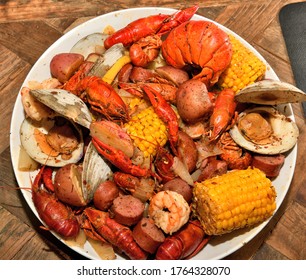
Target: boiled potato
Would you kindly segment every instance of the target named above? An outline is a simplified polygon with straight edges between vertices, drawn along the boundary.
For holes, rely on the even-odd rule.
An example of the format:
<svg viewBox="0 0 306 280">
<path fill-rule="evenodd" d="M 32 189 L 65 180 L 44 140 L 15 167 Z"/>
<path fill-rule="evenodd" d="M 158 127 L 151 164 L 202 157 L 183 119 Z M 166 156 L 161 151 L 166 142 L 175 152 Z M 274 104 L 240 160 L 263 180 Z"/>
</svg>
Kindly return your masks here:
<svg viewBox="0 0 306 280">
<path fill-rule="evenodd" d="M 50 63 L 50 69 L 52 77 L 56 78 L 62 83 L 66 82 L 74 73 L 84 61 L 84 56 L 80 54 L 74 53 L 62 53 L 55 55 L 52 59 Z"/>
</svg>

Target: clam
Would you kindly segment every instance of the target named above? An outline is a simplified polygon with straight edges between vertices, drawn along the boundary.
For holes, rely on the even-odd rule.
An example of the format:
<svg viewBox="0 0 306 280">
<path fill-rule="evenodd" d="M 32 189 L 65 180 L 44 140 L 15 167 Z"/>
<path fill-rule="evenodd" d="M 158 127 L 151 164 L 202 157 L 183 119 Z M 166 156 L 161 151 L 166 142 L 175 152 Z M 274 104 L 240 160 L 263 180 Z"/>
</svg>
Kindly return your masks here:
<svg viewBox="0 0 306 280">
<path fill-rule="evenodd" d="M 108 37 L 108 35 L 101 33 L 97 32 L 88 35 L 82 38 L 71 48 L 70 52 L 73 53 L 78 53 L 82 55 L 86 58 L 91 54 L 93 53 L 102 54 L 105 52 L 104 44 L 104 40 Z"/>
<path fill-rule="evenodd" d="M 111 169 L 101 156 L 97 151 L 91 141 L 86 150 L 83 163 L 82 182 L 83 190 L 83 194 L 88 202 L 92 200 L 94 193 L 99 185 L 103 182 L 111 178 L 113 173 Z"/>
<path fill-rule="evenodd" d="M 54 177 L 54 185 L 55 193 L 59 200 L 73 206 L 85 206 L 92 200 L 96 190 L 101 183 L 107 180 L 112 176 L 112 172 L 110 168 L 98 153 L 92 143 L 90 142 L 86 150 L 83 163 L 81 164 L 68 164 L 58 169 Z"/>
<path fill-rule="evenodd" d="M 86 104 L 77 96 L 73 94 L 68 91 L 61 89 L 42 89 L 38 90 L 31 90 L 30 93 L 32 95 L 38 100 L 45 105 L 52 109 L 57 113 L 89 129 L 90 124 L 92 121 L 92 116 Z"/>
<path fill-rule="evenodd" d="M 242 147 L 250 151 L 261 154 L 270 154 L 268 155 L 283 153 L 291 149 L 296 143 L 299 135 L 299 131 L 297 125 L 293 121 L 282 114 L 275 108 L 268 106 L 261 106 L 246 110 L 240 114 L 236 125 L 230 130 L 230 134 L 234 141 Z"/>
<path fill-rule="evenodd" d="M 283 114 L 274 106 L 289 103 L 301 102 L 306 101 L 306 95 L 304 92 L 292 85 L 284 82 L 271 80 L 262 80 L 251 85 L 241 90 L 235 97 L 236 101 L 244 103 L 251 103 L 263 105 L 264 106 L 253 107 L 241 112 L 238 117 L 237 122 L 230 130 L 230 134 L 234 141 L 240 146 L 250 151 L 261 154 L 278 154 L 283 153 L 293 148 L 297 141 L 299 134 L 298 128 L 294 121 Z"/>
<path fill-rule="evenodd" d="M 306 101 L 306 93 L 302 91 L 296 87 L 288 83 L 280 81 L 274 80 L 263 80 L 252 84 L 239 91 L 235 96 L 235 100 L 242 103 L 251 103 L 263 105 L 275 105 L 280 104 L 301 102 Z"/>
<path fill-rule="evenodd" d="M 83 156 L 84 145 L 82 132 L 80 128 L 72 122 L 62 117 L 56 117 L 53 119 L 44 119 L 39 122 L 34 121 L 29 118 L 25 118 L 20 127 L 20 138 L 22 146 L 31 158 L 40 163 L 46 165 L 57 167 L 63 166 L 69 163 L 77 163 Z"/>
</svg>

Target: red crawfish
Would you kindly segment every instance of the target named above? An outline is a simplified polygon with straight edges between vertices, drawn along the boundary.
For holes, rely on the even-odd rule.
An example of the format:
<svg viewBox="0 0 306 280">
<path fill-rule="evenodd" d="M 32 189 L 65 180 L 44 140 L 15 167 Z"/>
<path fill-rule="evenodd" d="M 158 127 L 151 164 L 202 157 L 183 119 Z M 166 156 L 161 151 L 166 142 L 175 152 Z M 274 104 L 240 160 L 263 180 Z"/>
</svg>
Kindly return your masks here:
<svg viewBox="0 0 306 280">
<path fill-rule="evenodd" d="M 175 260 L 189 258 L 193 257 L 196 254 L 206 245 L 209 239 L 209 236 L 206 236 L 198 220 L 190 221 L 181 229 L 176 233 L 171 236 L 167 237 L 163 243 L 159 247 L 156 253 L 156 260 Z"/>
<path fill-rule="evenodd" d="M 64 237 L 75 237 L 79 232 L 79 224 L 70 208 L 59 201 L 58 200 L 53 193 L 50 193 L 40 188 L 42 182 L 43 174 L 45 170 L 45 166 L 44 165 L 36 176 L 32 185 L 32 199 L 35 207 L 39 216 L 51 230 L 53 230 L 60 235 Z"/>
<path fill-rule="evenodd" d="M 235 95 L 234 91 L 230 89 L 223 89 L 218 95 L 215 101 L 215 104 L 213 112 L 210 118 L 210 125 L 212 129 L 212 132 L 210 137 L 210 141 L 213 141 L 217 139 L 226 129 L 231 122 L 233 118 L 235 111 L 236 107 L 236 103 L 234 99 Z"/>
<path fill-rule="evenodd" d="M 119 119 L 125 121 L 127 121 L 129 118 L 128 110 L 126 105 L 122 99 L 117 93 L 112 86 L 105 82 L 101 78 L 94 76 L 87 76 L 82 78 L 74 88 L 71 92 L 75 94 L 81 98 L 86 102 L 88 102 L 93 110 L 102 114 L 108 119 Z"/>
<path fill-rule="evenodd" d="M 177 151 L 176 149 L 178 138 L 178 118 L 175 112 L 172 108 L 170 104 L 164 99 L 160 92 L 144 84 L 142 87 L 144 91 L 148 97 L 154 109 L 154 110 L 161 120 L 166 124 L 168 131 L 168 136 L 171 148 L 174 154 L 177 155 Z"/>
<path fill-rule="evenodd" d="M 121 42 L 124 46 L 128 46 L 138 41 L 142 38 L 152 35 L 158 34 L 159 35 L 165 34 L 175 27 L 188 20 L 195 14 L 199 7 L 198 5 L 194 5 L 194 6 L 177 12 L 171 15 L 160 14 L 149 16 L 145 18 L 141 18 L 132 22 L 125 27 L 117 31 L 106 39 L 104 42 L 104 47 L 107 49 L 114 45 Z"/>
<path fill-rule="evenodd" d="M 115 166 L 121 170 L 123 172 L 139 177 L 148 177 L 152 176 L 154 177 L 158 177 L 157 174 L 156 174 L 149 169 L 141 167 L 132 163 L 131 159 L 120 150 L 117 149 L 111 146 L 106 144 L 97 138 L 93 136 L 92 141 L 92 142 L 99 153 Z"/>
<path fill-rule="evenodd" d="M 131 229 L 116 222 L 114 219 L 110 218 L 108 212 L 105 212 L 88 207 L 84 211 L 85 214 L 89 221 L 92 225 L 98 234 L 99 234 L 106 240 L 126 254 L 130 259 L 142 260 L 147 258 L 147 254 L 141 249 L 135 241 L 133 237 Z"/>
</svg>

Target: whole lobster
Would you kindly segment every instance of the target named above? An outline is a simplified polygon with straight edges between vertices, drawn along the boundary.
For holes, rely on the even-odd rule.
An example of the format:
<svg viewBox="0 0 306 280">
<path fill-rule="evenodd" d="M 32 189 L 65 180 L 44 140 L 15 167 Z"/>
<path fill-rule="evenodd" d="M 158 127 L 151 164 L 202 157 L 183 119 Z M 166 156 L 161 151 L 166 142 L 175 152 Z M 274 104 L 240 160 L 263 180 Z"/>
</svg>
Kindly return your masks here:
<svg viewBox="0 0 306 280">
<path fill-rule="evenodd" d="M 205 236 L 205 234 L 198 220 L 190 221 L 181 229 L 176 233 L 171 236 L 167 237 L 163 243 L 159 247 L 157 251 L 155 256 L 157 260 L 176 260 L 181 259 L 190 258 L 199 252 L 207 243 L 209 239 L 209 236 Z"/>
<path fill-rule="evenodd" d="M 147 254 L 138 246 L 133 237 L 132 232 L 129 228 L 118 223 L 113 219 L 110 218 L 108 213 L 88 207 L 84 211 L 85 214 L 89 221 L 93 226 L 98 233 L 106 240 L 123 252 L 131 259 L 143 260 L 147 258 Z"/>
<path fill-rule="evenodd" d="M 49 180 L 49 174 L 43 175 L 45 171 L 45 167 L 44 165 L 36 176 L 32 185 L 32 200 L 40 218 L 45 222 L 49 229 L 53 230 L 60 235 L 64 237 L 75 237 L 79 232 L 79 224 L 70 208 L 59 201 L 58 200 L 53 193 L 50 193 L 40 188 L 41 182 L 42 184 L 43 177 Z M 51 171 L 47 169 L 48 173 Z"/>
</svg>

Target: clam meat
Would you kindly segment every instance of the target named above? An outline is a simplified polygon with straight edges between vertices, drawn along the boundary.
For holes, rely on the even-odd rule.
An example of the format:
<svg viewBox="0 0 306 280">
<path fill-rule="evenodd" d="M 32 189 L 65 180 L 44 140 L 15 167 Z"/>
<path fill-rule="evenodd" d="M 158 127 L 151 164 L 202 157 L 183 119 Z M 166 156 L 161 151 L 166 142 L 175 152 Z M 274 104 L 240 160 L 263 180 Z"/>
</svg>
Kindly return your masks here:
<svg viewBox="0 0 306 280">
<path fill-rule="evenodd" d="M 69 163 L 77 163 L 83 156 L 84 145 L 82 132 L 80 128 L 72 122 L 62 117 L 56 117 L 53 119 L 44 119 L 39 122 L 37 122 L 29 118 L 25 118 L 20 128 L 20 139 L 23 147 L 30 157 L 41 164 L 57 167 L 63 166 Z"/>
<path fill-rule="evenodd" d="M 296 144 L 299 134 L 298 126 L 292 120 L 281 113 L 275 108 L 271 106 L 261 106 L 248 109 L 239 114 L 237 122 L 230 131 L 230 135 L 236 143 L 247 150 L 261 154 L 276 154 L 283 153 L 291 149 Z"/>
</svg>

